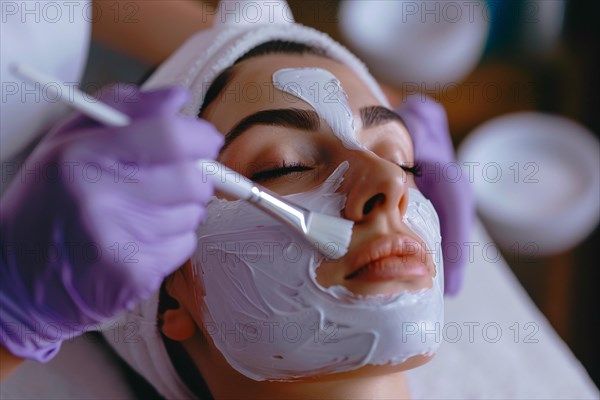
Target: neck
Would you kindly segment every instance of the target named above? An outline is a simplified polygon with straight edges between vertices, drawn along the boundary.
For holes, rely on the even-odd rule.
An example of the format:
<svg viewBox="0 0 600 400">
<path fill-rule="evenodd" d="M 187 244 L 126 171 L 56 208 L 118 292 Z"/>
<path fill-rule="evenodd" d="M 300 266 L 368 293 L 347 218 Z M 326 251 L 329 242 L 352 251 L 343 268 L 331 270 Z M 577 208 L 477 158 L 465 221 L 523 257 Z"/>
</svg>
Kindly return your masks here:
<svg viewBox="0 0 600 400">
<path fill-rule="evenodd" d="M 409 398 L 408 386 L 403 372 L 387 366 L 369 366 L 353 371 L 309 378 L 297 381 L 287 382 L 254 381 L 242 375 L 233 369 L 215 347 L 204 339 L 196 338 L 183 342 L 184 347 L 191 356 L 215 399 L 230 398 L 247 398 L 251 394 L 251 398 L 262 399 L 403 399 Z"/>
</svg>

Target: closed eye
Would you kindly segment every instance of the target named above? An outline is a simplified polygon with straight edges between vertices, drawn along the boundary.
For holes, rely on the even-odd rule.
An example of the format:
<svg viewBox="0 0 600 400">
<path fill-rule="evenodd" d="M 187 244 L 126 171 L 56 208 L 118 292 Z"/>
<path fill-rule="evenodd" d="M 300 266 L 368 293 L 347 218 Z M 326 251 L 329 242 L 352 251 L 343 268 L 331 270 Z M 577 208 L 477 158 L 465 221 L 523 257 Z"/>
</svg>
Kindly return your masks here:
<svg viewBox="0 0 600 400">
<path fill-rule="evenodd" d="M 406 172 L 411 174 L 419 178 L 422 174 L 422 167 L 418 164 L 397 164 L 400 168 Z"/>
<path fill-rule="evenodd" d="M 274 168 L 258 172 L 251 175 L 250 179 L 257 182 L 263 182 L 271 180 L 287 175 L 298 172 L 308 171 L 313 169 L 312 167 L 305 165 L 299 162 L 287 164 L 284 160 L 281 167 Z"/>
</svg>

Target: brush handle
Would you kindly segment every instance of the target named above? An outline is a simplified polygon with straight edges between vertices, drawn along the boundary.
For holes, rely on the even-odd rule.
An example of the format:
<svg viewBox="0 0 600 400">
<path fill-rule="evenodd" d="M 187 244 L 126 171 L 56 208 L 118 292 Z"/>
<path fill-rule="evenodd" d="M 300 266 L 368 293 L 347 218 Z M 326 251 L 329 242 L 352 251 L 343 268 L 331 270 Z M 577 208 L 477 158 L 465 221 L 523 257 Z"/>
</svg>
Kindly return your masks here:
<svg viewBox="0 0 600 400">
<path fill-rule="evenodd" d="M 14 63 L 10 66 L 16 75 L 33 84 L 43 85 L 59 97 L 61 101 L 68 103 L 74 108 L 88 116 L 108 126 L 127 126 L 131 120 L 129 116 L 99 101 L 90 101 L 88 96 L 75 87 L 68 86 L 59 80 L 32 67 L 21 63 Z M 255 185 L 245 177 L 215 161 L 209 160 L 198 160 L 198 167 L 208 179 L 212 181 L 217 189 L 225 193 L 240 199 L 249 200 L 257 196 L 253 191 Z M 71 93 L 74 95 L 66 97 L 63 93 Z M 57 86 L 61 88 L 59 91 Z"/>
<path fill-rule="evenodd" d="M 314 218 L 314 213 L 260 188 L 249 179 L 217 162 L 212 160 L 201 159 L 197 161 L 197 168 L 203 172 L 203 179 L 210 179 L 218 190 L 236 198 L 250 202 L 268 214 L 288 225 L 292 228 L 309 236 L 309 220 Z M 129 125 L 132 120 L 129 116 L 99 101 L 92 101 L 82 92 L 76 88 L 68 86 L 62 82 L 27 65 L 21 64 L 12 64 L 11 69 L 17 76 L 36 85 L 37 90 L 42 90 L 41 85 L 45 86 L 60 98 L 60 100 L 70 104 L 74 108 L 86 115 L 108 126 L 121 127 Z M 70 91 L 74 94 L 67 99 L 63 94 Z M 56 90 L 56 84 L 63 89 Z"/>
<path fill-rule="evenodd" d="M 238 199 L 249 200 L 251 201 L 258 196 L 260 191 L 252 181 L 235 171 L 216 161 L 210 160 L 199 160 L 197 164 L 198 168 L 203 172 L 204 178 L 210 179 L 218 190 L 221 191 Z"/>
<path fill-rule="evenodd" d="M 260 209 L 282 222 L 287 224 L 296 230 L 306 234 L 308 231 L 307 220 L 310 212 L 299 206 L 291 203 L 259 187 L 249 179 L 221 164 L 215 161 L 209 160 L 199 160 L 198 167 L 202 170 L 204 177 L 210 179 L 218 190 L 239 199 L 248 201 Z"/>
<path fill-rule="evenodd" d="M 20 63 L 12 63 L 11 68 L 13 73 L 23 79 L 33 84 L 43 85 L 45 89 L 57 96 L 63 101 L 90 117 L 108 126 L 128 126 L 131 120 L 129 116 L 99 101 L 90 99 L 90 95 L 85 94 L 74 86 L 68 86 L 63 82 L 28 65 Z M 73 96 L 65 96 L 64 93 L 71 93 Z M 41 90 L 40 86 L 37 90 Z"/>
</svg>

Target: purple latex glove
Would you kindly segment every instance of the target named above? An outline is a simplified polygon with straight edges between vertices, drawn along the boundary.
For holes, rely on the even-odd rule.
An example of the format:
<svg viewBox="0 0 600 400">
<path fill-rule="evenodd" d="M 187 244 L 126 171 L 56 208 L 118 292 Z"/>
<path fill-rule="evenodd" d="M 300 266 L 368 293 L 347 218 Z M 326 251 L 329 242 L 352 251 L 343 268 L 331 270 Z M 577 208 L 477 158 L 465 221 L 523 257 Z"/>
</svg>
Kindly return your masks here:
<svg viewBox="0 0 600 400">
<path fill-rule="evenodd" d="M 194 165 L 199 158 L 216 158 L 224 139 L 209 122 L 176 114 L 189 99 L 189 92 L 181 87 L 141 93 L 134 86 L 105 88 L 100 100 L 130 115 L 132 120 L 129 126 L 116 128 L 104 126 L 82 115 L 76 116 L 46 136 L 27 160 L 4 193 L 0 206 L 0 231 L 2 243 L 2 256 L 0 260 L 0 343 L 16 356 L 44 361 L 56 354 L 62 341 L 94 328 L 154 293 L 165 277 L 183 264 L 194 251 L 196 244 L 196 228 L 203 216 L 206 204 L 214 190 Z"/>
<path fill-rule="evenodd" d="M 446 114 L 442 106 L 430 98 L 419 94 L 406 97 L 405 101 L 396 111 L 406 124 L 414 144 L 415 162 L 422 167 L 422 177 L 415 177 L 417 187 L 433 204 L 440 218 L 443 254 L 444 258 L 444 281 L 446 294 L 457 294 L 462 284 L 463 272 L 469 257 L 469 236 L 474 217 L 474 201 L 469 185 L 467 172 L 457 170 L 459 166 L 455 160 Z"/>
</svg>

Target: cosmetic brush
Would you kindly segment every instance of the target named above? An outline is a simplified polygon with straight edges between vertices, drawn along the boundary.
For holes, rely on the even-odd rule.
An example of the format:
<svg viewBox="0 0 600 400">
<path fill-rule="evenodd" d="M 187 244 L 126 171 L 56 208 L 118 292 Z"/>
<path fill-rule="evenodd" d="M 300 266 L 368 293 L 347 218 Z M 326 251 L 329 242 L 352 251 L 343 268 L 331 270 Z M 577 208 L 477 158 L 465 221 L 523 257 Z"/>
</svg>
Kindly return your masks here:
<svg viewBox="0 0 600 400">
<path fill-rule="evenodd" d="M 334 259 L 340 258 L 347 253 L 352 234 L 353 222 L 342 218 L 323 214 L 312 211 L 291 202 L 265 189 L 238 173 L 215 161 L 209 160 L 198 160 L 197 164 L 203 175 L 212 181 L 216 189 L 237 199 L 246 201 L 303 235 L 316 249 L 329 258 Z M 129 116 L 99 101 L 89 102 L 80 90 L 66 85 L 58 80 L 27 65 L 21 64 L 12 64 L 12 71 L 21 78 L 32 83 L 39 83 L 38 88 L 44 87 L 62 100 L 86 115 L 108 126 L 127 126 L 130 122 Z M 62 95 L 66 90 L 73 95 L 67 98 Z"/>
</svg>

